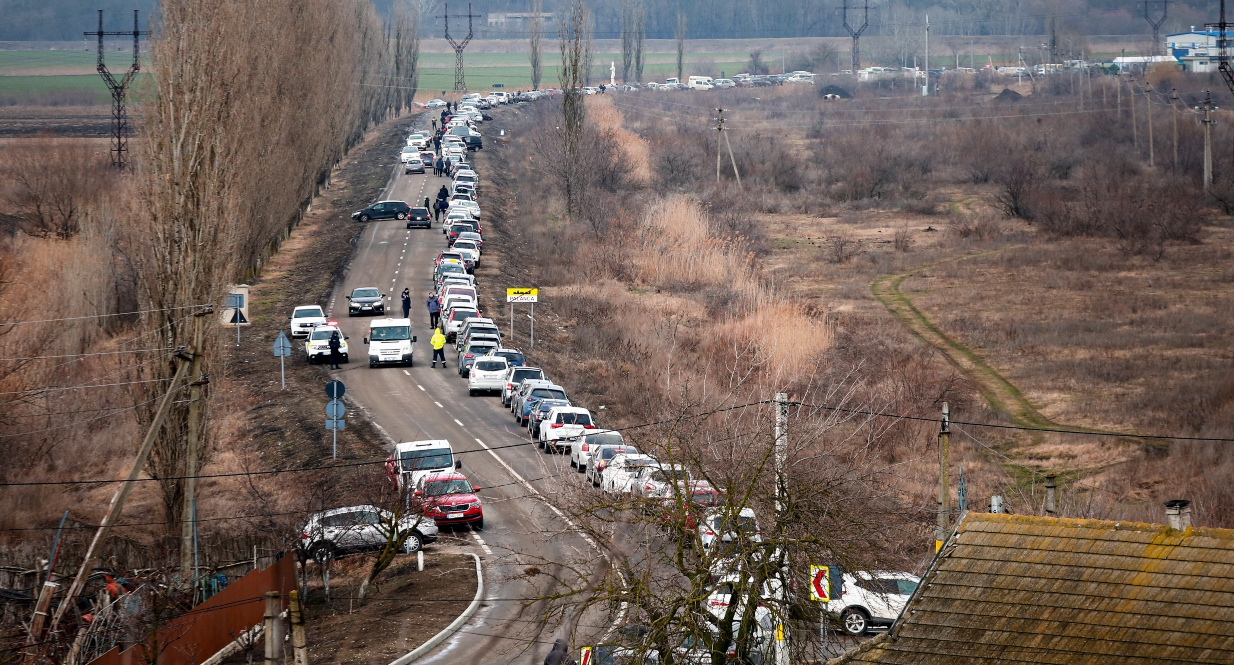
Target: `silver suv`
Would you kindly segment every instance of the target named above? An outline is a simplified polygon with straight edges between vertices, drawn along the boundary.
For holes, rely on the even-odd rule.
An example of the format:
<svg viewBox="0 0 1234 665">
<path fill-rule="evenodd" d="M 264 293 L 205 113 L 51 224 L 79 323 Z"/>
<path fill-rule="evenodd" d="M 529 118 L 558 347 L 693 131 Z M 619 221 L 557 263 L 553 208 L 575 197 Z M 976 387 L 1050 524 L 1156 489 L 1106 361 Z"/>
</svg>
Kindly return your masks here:
<svg viewBox="0 0 1234 665">
<path fill-rule="evenodd" d="M 300 545 L 309 556 L 320 561 L 341 553 L 377 549 L 385 546 L 389 538 L 389 526 L 392 516 L 390 512 L 371 505 L 361 505 L 324 511 L 311 515 L 302 532 Z M 433 519 L 417 514 L 404 515 L 397 526 L 397 536 L 408 533 L 401 552 L 413 553 L 438 539 L 438 529 Z"/>
</svg>

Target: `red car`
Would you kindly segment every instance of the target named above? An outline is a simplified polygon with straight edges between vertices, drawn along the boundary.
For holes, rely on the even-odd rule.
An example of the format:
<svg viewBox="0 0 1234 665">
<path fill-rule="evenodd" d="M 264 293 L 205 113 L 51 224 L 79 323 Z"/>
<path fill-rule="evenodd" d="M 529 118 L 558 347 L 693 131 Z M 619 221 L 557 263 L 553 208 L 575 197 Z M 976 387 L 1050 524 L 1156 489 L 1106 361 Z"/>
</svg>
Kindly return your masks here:
<svg viewBox="0 0 1234 665">
<path fill-rule="evenodd" d="M 677 527 L 686 532 L 695 532 L 699 520 L 708 509 L 716 507 L 722 504 L 725 498 L 725 492 L 716 488 L 706 481 L 690 481 L 688 490 L 681 488 L 683 492 L 688 494 L 689 502 L 681 507 L 682 513 L 678 513 L 673 495 L 659 501 L 663 512 L 660 517 L 665 527 Z"/>
<path fill-rule="evenodd" d="M 472 486 L 464 475 L 456 473 L 435 474 L 424 479 L 417 493 L 423 503 L 426 516 L 432 518 L 439 527 L 453 525 L 467 524 L 478 530 L 484 529 L 482 502 L 477 495 L 481 488 Z"/>
</svg>

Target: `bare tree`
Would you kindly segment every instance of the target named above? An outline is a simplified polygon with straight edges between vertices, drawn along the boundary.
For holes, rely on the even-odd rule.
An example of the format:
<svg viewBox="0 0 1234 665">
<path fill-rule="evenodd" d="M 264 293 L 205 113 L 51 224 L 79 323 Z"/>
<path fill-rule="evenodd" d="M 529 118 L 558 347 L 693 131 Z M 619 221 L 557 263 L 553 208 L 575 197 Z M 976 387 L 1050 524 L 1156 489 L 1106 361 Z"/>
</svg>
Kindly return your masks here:
<svg viewBox="0 0 1234 665">
<path fill-rule="evenodd" d="M 541 52 L 541 42 L 544 24 L 542 0 L 533 0 L 532 7 L 532 19 L 529 29 L 529 58 L 531 69 L 531 78 L 533 90 L 538 90 L 541 82 L 542 73 Z"/>
<path fill-rule="evenodd" d="M 561 178 L 568 214 L 577 214 L 581 190 L 578 186 L 576 165 L 585 121 L 585 108 L 582 88 L 584 84 L 586 56 L 590 51 L 587 26 L 589 21 L 589 13 L 582 0 L 572 0 L 567 7 L 558 30 L 561 59 L 559 78 L 563 93 L 562 110 L 563 118 L 560 133 L 564 174 Z"/>
<path fill-rule="evenodd" d="M 582 66 L 582 78 L 584 86 L 591 86 L 593 82 L 593 54 L 594 16 L 592 12 L 588 11 L 584 24 L 584 39 L 583 44 L 584 48 Z"/>
<path fill-rule="evenodd" d="M 418 86 L 418 61 L 420 49 L 420 40 L 418 29 L 420 17 L 419 8 L 415 3 L 406 0 L 394 4 L 391 10 L 393 28 L 392 59 L 394 84 L 393 88 L 397 101 L 394 105 L 396 114 L 411 108 Z"/>
<path fill-rule="evenodd" d="M 686 31 L 686 17 L 684 12 L 678 12 L 675 38 L 677 51 L 676 64 L 676 75 L 679 82 L 682 80 L 684 72 L 684 47 Z"/>
<path fill-rule="evenodd" d="M 373 488 L 369 504 L 381 509 L 376 513 L 377 522 L 375 526 L 384 543 L 377 552 L 357 592 L 358 599 L 363 603 L 371 585 L 395 560 L 398 555 L 422 548 L 422 543 L 415 543 L 409 547 L 409 540 L 413 538 L 421 524 L 433 519 L 425 515 L 424 487 L 405 483 L 400 487 L 383 476 L 368 478 L 368 486 Z"/>
<path fill-rule="evenodd" d="M 636 23 L 634 39 L 634 75 L 636 82 L 642 83 L 643 78 L 644 63 L 643 56 L 643 46 L 645 34 L 646 14 L 646 8 L 640 0 L 636 6 Z"/>
<path fill-rule="evenodd" d="M 621 45 L 622 49 L 622 79 L 625 84 L 629 82 L 634 65 L 635 55 L 635 34 L 637 30 L 636 7 L 635 0 L 623 0 L 621 7 L 622 17 Z"/>
</svg>

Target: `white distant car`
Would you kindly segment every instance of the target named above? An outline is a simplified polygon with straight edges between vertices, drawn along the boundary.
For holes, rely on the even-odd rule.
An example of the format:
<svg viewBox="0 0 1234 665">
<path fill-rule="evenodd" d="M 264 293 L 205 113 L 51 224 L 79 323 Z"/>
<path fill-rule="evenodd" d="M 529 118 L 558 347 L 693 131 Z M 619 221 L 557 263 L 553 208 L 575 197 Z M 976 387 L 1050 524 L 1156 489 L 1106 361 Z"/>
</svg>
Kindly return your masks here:
<svg viewBox="0 0 1234 665">
<path fill-rule="evenodd" d="M 661 499 L 673 497 L 673 484 L 681 483 L 683 487 L 690 487 L 694 479 L 687 468 L 680 464 L 661 463 L 656 465 L 643 468 L 640 473 L 631 484 L 631 492 L 635 497 L 650 499 Z"/>
<path fill-rule="evenodd" d="M 348 337 L 344 335 L 335 322 L 331 322 L 316 326 L 305 341 L 305 349 L 307 360 L 309 364 L 328 360 L 330 355 L 329 340 L 336 331 L 340 337 L 340 347 L 339 352 L 343 363 L 347 363 L 349 358 L 347 341 Z"/>
<path fill-rule="evenodd" d="M 545 376 L 542 370 L 536 367 L 520 366 L 511 366 L 508 370 L 505 384 L 502 391 L 502 405 L 508 407 L 514 394 L 525 379 L 532 380 L 544 380 Z"/>
<path fill-rule="evenodd" d="M 409 145 L 403 147 L 400 156 L 400 162 L 405 164 L 414 159 L 414 160 L 419 161 L 420 159 L 418 147 Z"/>
<path fill-rule="evenodd" d="M 580 436 L 596 428 L 591 415 L 586 408 L 571 406 L 555 407 L 549 411 L 539 428 L 540 449 L 555 452 L 560 450 L 561 443 L 572 438 Z"/>
<path fill-rule="evenodd" d="M 474 220 L 481 220 L 481 210 L 479 204 L 472 200 L 470 195 L 460 193 L 452 196 L 449 203 L 451 209 L 457 208 L 469 211 L 472 215 Z"/>
<path fill-rule="evenodd" d="M 480 250 L 474 240 L 462 239 L 457 239 L 452 246 L 452 250 L 461 252 L 470 259 L 473 265 L 478 267 L 480 264 Z"/>
<path fill-rule="evenodd" d="M 444 100 L 440 99 L 433 99 L 425 104 L 425 108 L 433 109 L 434 108 L 444 108 L 447 104 Z"/>
<path fill-rule="evenodd" d="M 920 582 L 920 578 L 909 573 L 856 571 L 855 574 L 832 575 L 831 600 L 823 605 L 824 611 L 838 620 L 846 633 L 856 636 L 866 633 L 875 627 L 889 627 L 900 614 Z M 835 581 L 842 578 L 842 583 L 838 589 Z"/>
<path fill-rule="evenodd" d="M 644 467 L 656 465 L 657 461 L 652 456 L 641 454 L 622 454 L 614 456 L 604 470 L 601 480 L 601 488 L 604 492 L 614 494 L 625 494 L 631 491 L 632 484 Z"/>
<path fill-rule="evenodd" d="M 593 452 L 598 446 L 607 444 L 612 445 L 624 445 L 624 439 L 620 433 L 612 430 L 594 430 L 581 436 L 571 439 L 570 446 L 570 465 L 580 473 L 584 473 Z"/>
<path fill-rule="evenodd" d="M 328 322 L 321 307 L 316 305 L 309 306 L 298 306 L 294 308 L 290 320 L 290 333 L 293 338 L 307 337 L 314 327 Z"/>
<path fill-rule="evenodd" d="M 761 542 L 761 536 L 755 513 L 751 508 L 746 507 L 741 509 L 736 516 L 731 515 L 731 509 L 718 508 L 707 511 L 698 525 L 699 535 L 699 540 L 704 548 L 711 549 L 719 543 L 727 543 L 739 538 L 746 538 L 753 542 Z"/>
<path fill-rule="evenodd" d="M 476 358 L 468 374 L 468 388 L 470 396 L 474 396 L 478 393 L 500 391 L 504 388 L 508 365 L 507 361 L 504 357 L 487 355 Z"/>
</svg>

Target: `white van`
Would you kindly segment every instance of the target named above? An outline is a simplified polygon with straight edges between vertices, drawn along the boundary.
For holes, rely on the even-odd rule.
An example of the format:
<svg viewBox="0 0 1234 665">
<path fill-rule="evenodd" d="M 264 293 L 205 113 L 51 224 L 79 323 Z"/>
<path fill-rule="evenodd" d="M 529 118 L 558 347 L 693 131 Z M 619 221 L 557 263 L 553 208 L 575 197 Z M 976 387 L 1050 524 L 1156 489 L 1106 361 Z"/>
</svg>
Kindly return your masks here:
<svg viewBox="0 0 1234 665">
<path fill-rule="evenodd" d="M 368 348 L 369 366 L 374 367 L 380 364 L 400 364 L 413 367 L 413 353 L 412 344 L 416 341 L 416 337 L 410 334 L 410 319 L 380 318 L 371 321 L 368 336 L 363 339 Z"/>
<path fill-rule="evenodd" d="M 714 88 L 714 85 L 712 77 L 702 76 L 690 76 L 688 80 L 687 87 L 696 90 L 710 90 Z"/>
<path fill-rule="evenodd" d="M 389 478 L 400 490 L 408 486 L 413 487 L 425 477 L 440 473 L 451 472 L 462 467 L 462 463 L 454 459 L 452 447 L 448 440 L 424 440 L 396 444 L 393 454 L 386 460 L 386 471 Z"/>
</svg>

